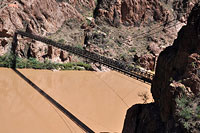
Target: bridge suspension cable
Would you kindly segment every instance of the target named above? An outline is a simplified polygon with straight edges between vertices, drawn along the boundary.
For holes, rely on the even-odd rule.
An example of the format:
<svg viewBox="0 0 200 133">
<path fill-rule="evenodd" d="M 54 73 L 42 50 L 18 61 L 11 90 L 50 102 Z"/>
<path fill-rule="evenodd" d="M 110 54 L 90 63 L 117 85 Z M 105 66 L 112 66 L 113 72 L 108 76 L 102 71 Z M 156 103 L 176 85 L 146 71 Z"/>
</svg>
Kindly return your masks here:
<svg viewBox="0 0 200 133">
<path fill-rule="evenodd" d="M 112 69 L 120 72 L 131 77 L 138 78 L 136 79 L 141 80 L 147 83 L 151 83 L 152 80 L 154 75 L 152 73 L 145 71 L 141 70 L 138 68 L 130 65 L 124 62 L 120 62 L 106 57 L 101 55 L 96 54 L 96 53 L 81 49 L 82 48 L 74 47 L 69 45 L 65 45 L 43 37 L 18 30 L 15 34 L 17 37 L 17 34 L 33 39 L 47 44 L 58 48 L 74 54 L 87 59 L 90 59 L 91 61 L 98 62 Z"/>
</svg>

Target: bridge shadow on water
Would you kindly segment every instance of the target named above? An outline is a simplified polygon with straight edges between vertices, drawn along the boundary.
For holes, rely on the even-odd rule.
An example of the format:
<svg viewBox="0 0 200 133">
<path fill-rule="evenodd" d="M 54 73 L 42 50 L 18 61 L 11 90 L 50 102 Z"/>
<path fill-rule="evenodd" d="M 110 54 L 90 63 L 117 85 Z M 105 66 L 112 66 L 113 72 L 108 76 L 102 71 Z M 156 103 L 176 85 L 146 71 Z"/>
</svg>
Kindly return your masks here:
<svg viewBox="0 0 200 133">
<path fill-rule="evenodd" d="M 71 113 L 60 104 L 50 96 L 41 89 L 29 79 L 19 71 L 17 69 L 13 68 L 13 71 L 18 75 L 24 80 L 38 92 L 50 102 L 62 112 L 73 121 L 81 128 L 85 131 L 91 133 L 95 132 L 92 130 L 77 118 Z"/>
<path fill-rule="evenodd" d="M 22 73 L 16 69 L 16 61 L 17 63 L 16 59 L 17 55 L 16 57 L 15 51 L 17 46 L 17 36 L 16 39 L 14 35 L 12 47 L 12 52 L 13 50 L 14 56 L 12 70 L 25 81 L 31 86 L 39 93 L 44 97 L 52 104 L 56 107 L 62 112 L 75 123 L 82 129 L 86 132 L 89 133 L 94 133 L 94 131 L 87 126 L 71 113 L 55 100 L 41 89 L 34 83 L 29 79 Z"/>
<path fill-rule="evenodd" d="M 31 34 L 26 32 L 21 31 L 17 31 L 13 37 L 12 50 L 15 57 L 13 61 L 13 65 L 12 67 L 13 71 L 17 74 L 30 85 L 36 90 L 44 97 L 49 101 L 56 107 L 61 111 L 68 117 L 73 121 L 81 128 L 87 132 L 91 133 L 95 132 L 88 127 L 71 113 L 56 101 L 41 89 L 29 79 L 19 71 L 16 68 L 16 57 L 17 57 L 15 52 L 17 47 L 18 40 L 17 39 L 17 35 L 21 35 L 23 37 L 27 37 L 31 39 L 39 41 L 44 43 L 71 53 L 87 59 L 89 59 L 94 62 L 98 62 L 112 69 L 122 73 L 126 75 L 137 79 L 138 80 L 143 81 L 146 83 L 151 84 L 151 82 L 153 78 L 154 75 L 150 73 L 147 72 L 145 73 L 135 67 L 136 66 L 132 67 L 126 63 L 117 61 L 95 53 L 75 47 L 73 47 L 69 45 L 65 45 L 43 37 L 36 35 Z"/>
</svg>

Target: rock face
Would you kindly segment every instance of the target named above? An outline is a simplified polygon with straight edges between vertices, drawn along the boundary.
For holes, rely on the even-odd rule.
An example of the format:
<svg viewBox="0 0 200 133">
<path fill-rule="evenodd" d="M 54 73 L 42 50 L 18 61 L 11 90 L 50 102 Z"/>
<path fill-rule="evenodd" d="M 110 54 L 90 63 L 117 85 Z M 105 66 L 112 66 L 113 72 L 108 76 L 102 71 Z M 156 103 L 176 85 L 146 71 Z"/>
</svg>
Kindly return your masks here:
<svg viewBox="0 0 200 133">
<path fill-rule="evenodd" d="M 8 38 L 14 35 L 16 29 L 26 30 L 28 32 L 34 33 L 45 36 L 50 33 L 54 33 L 62 26 L 64 22 L 71 19 L 75 19 L 80 22 L 85 18 L 82 15 L 85 8 L 93 10 L 95 6 L 94 0 L 71 0 L 68 2 L 61 0 L 22 0 L 18 1 L 10 0 L 8 1 L 2 1 L 1 4 L 2 6 L 0 10 L 0 39 L 0 47 L 1 51 L 0 56 L 8 52 L 11 44 L 12 38 Z M 20 46 L 16 49 L 19 56 L 25 57 L 26 49 L 30 49 L 30 56 L 38 58 L 40 61 L 45 56 L 54 57 L 56 58 L 63 57 L 63 53 L 57 52 L 52 53 L 53 55 L 46 54 L 46 51 L 48 51 L 48 47 L 38 42 L 31 42 L 27 45 L 31 47 L 24 46 L 29 42 L 25 41 L 20 40 Z M 7 34 L 3 34 L 4 31 L 8 31 Z M 62 58 L 61 61 L 66 59 Z M 57 51 L 56 49 L 53 51 Z"/>
<path fill-rule="evenodd" d="M 197 0 L 174 0 L 176 1 L 168 0 L 165 1 L 159 0 L 111 0 L 99 0 L 96 10 L 95 15 L 98 21 L 99 20 L 103 20 L 114 26 L 121 24 L 119 23 L 123 23 L 126 25 L 133 25 L 138 26 L 146 24 L 149 24 L 155 21 L 158 22 L 168 22 L 174 19 L 174 15 L 177 15 L 177 19 L 183 22 L 186 22 L 186 18 L 187 18 L 189 13 L 194 5 L 194 3 L 197 3 Z M 175 14 L 171 12 L 169 6 L 172 5 L 172 9 L 176 11 Z"/>
<path fill-rule="evenodd" d="M 171 45 L 176 36 L 179 29 L 184 23 L 186 20 L 187 14 L 191 9 L 196 1 L 197 0 L 182 0 L 178 1 L 166 0 L 167 1 L 159 0 L 81 0 L 17 0 L 19 1 L 11 0 L 5 0 L 0 2 L 0 55 L 3 55 L 9 51 L 11 47 L 12 36 L 16 29 L 26 30 L 28 32 L 35 33 L 39 35 L 45 36 L 56 41 L 79 47 L 83 47 L 86 39 L 85 31 L 88 30 L 91 35 L 87 42 L 91 42 L 91 50 L 99 54 L 115 59 L 124 61 L 131 64 L 135 64 L 134 59 L 134 55 L 141 57 L 140 62 L 137 64 L 147 69 L 154 70 L 154 61 L 158 54 L 167 46 Z M 17 48 L 17 52 L 20 57 L 35 57 L 42 61 L 43 60 L 48 59 L 61 62 L 68 60 L 68 53 L 64 53 L 52 47 L 48 47 L 44 44 L 21 38 L 19 47 Z M 8 31 L 5 35 L 5 30 Z M 175 19 L 176 21 L 171 21 Z"/>
<path fill-rule="evenodd" d="M 187 18 L 189 14 L 194 6 L 194 4 L 198 2 L 198 0 L 182 0 L 170 1 L 168 0 L 167 3 L 172 2 L 174 11 L 175 11 L 177 15 L 177 19 L 181 21 L 182 22 L 186 22 L 187 20 Z"/>
<path fill-rule="evenodd" d="M 4 8 L 1 12 L 1 20 L 0 29 L 6 29 L 10 32 L 13 33 L 16 29 L 20 29 L 27 28 L 24 26 L 28 26 L 29 29 L 33 32 L 44 34 L 46 33 L 44 32 L 55 32 L 62 24 L 66 19 L 68 19 L 76 17 L 80 19 L 81 19 L 81 14 L 76 10 L 70 4 L 61 2 L 57 2 L 54 0 L 26 0 L 22 0 L 19 2 L 16 1 L 12 3 L 11 2 L 7 3 Z"/>
<path fill-rule="evenodd" d="M 148 1 L 144 0 L 122 0 L 121 6 L 122 22 L 127 22 L 132 24 L 133 22 L 135 25 L 139 25 L 142 23 L 147 23 L 151 22 L 155 20 L 156 21 L 167 21 L 167 15 L 169 15 L 162 5 L 161 5 L 160 1 L 156 0 L 152 0 Z"/>
<path fill-rule="evenodd" d="M 151 54 L 144 54 L 146 55 L 142 55 L 139 60 L 139 62 L 140 66 L 148 70 L 152 70 L 153 72 L 155 63 L 155 57 Z"/>
<path fill-rule="evenodd" d="M 164 131 L 165 130 L 161 127 L 164 127 L 163 123 L 162 123 L 159 115 L 159 111 L 157 107 L 154 103 L 150 103 L 152 104 L 148 104 L 144 105 L 142 104 L 135 105 L 132 107 L 128 109 L 125 122 L 124 123 L 125 126 L 124 127 L 122 132 L 125 133 L 160 133 Z"/>
<path fill-rule="evenodd" d="M 8 46 L 9 40 L 7 39 L 12 37 L 12 35 L 6 32 L 8 32 L 8 31 L 4 29 L 4 31 L 3 29 L 0 33 L 0 56 L 4 55 L 9 49 L 9 44 Z"/>
<path fill-rule="evenodd" d="M 87 7 L 85 8 L 90 8 L 94 9 L 95 7 L 95 1 L 93 0 L 69 0 L 69 3 L 73 5 L 74 6 L 76 6 L 80 8 Z M 61 0 L 61 1 L 62 1 L 63 0 Z"/>
<path fill-rule="evenodd" d="M 95 13 L 95 15 L 96 19 L 101 20 L 103 20 L 114 26 L 119 26 L 119 25 L 121 22 L 121 0 L 99 0 L 98 3 Z"/>
<path fill-rule="evenodd" d="M 152 93 L 155 99 L 156 103 L 159 103 L 162 98 L 160 94 L 162 93 L 161 88 L 163 89 L 165 87 L 169 84 L 169 79 L 171 78 L 176 81 L 178 81 L 184 79 L 183 84 L 191 88 L 192 92 L 195 93 L 199 92 L 199 81 L 197 73 L 199 68 L 199 62 L 198 58 L 200 51 L 200 44 L 199 42 L 200 38 L 199 25 L 200 21 L 197 19 L 199 18 L 198 14 L 199 8 L 195 7 L 189 17 L 187 26 L 184 26 L 179 33 L 178 37 L 174 42 L 173 46 L 171 46 L 167 48 L 162 52 L 161 53 L 158 59 L 158 68 L 157 66 L 155 77 L 153 81 L 152 88 Z M 161 78 L 163 82 L 158 82 Z"/>
<path fill-rule="evenodd" d="M 101 31 L 107 34 L 104 38 L 100 43 L 95 40 L 93 44 L 97 43 L 98 46 L 110 44 L 115 54 L 120 56 L 112 58 L 117 58 L 130 63 L 133 59 L 134 55 L 141 57 L 137 65 L 144 67 L 145 69 L 154 70 L 154 61 L 162 50 L 166 47 L 172 44 L 174 40 L 177 36 L 177 34 L 181 27 L 186 24 L 187 18 L 189 13 L 194 5 L 198 1 L 194 0 L 138 0 L 99 0 L 96 8 L 94 13 L 95 21 L 97 25 L 101 25 L 105 27 Z M 114 28 L 110 30 L 104 30 L 109 26 Z M 118 30 L 112 30 L 117 26 Z M 97 31 L 102 28 L 98 28 L 93 31 Z M 113 37 L 115 39 L 109 39 Z"/>
<path fill-rule="evenodd" d="M 84 29 L 85 30 L 90 27 L 90 33 L 93 37 L 88 41 L 92 42 L 93 51 L 111 58 L 119 59 L 124 61 L 133 63 L 133 58 L 135 54 L 143 55 L 147 52 L 147 55 L 141 58 L 141 62 L 139 65 L 143 66 L 147 69 L 153 69 L 154 64 L 152 62 L 157 54 L 161 51 L 160 49 L 163 45 L 167 46 L 171 44 L 175 37 L 179 26 L 184 24 L 177 25 L 180 22 L 175 22 L 168 25 L 166 23 L 177 17 L 173 15 L 171 8 L 175 10 L 179 16 L 179 18 L 184 18 L 188 15 L 181 15 L 180 11 L 177 7 L 181 6 L 181 10 L 186 13 L 191 10 L 192 5 L 191 2 L 195 2 L 195 0 L 191 1 L 187 0 L 177 2 L 168 0 L 166 3 L 161 0 L 81 0 L 19 0 L 21 1 L 8 0 L 0 1 L 0 55 L 2 55 L 9 51 L 12 39 L 11 37 L 16 29 L 21 29 L 33 33 L 49 37 L 51 39 L 72 45 L 76 45 L 79 47 L 83 47 L 85 35 Z M 37 58 L 40 60 L 47 58 L 57 61 L 69 60 L 66 57 L 68 53 L 59 52 L 55 49 L 51 56 L 49 52 L 53 50 L 38 42 L 24 41 L 21 38 L 20 46 L 17 50 L 18 55 L 22 57 L 26 57 L 26 54 L 29 50 L 29 55 Z M 1 37 L 1 33 L 5 33 L 2 31 L 7 29 L 9 36 Z M 171 28 L 164 29 L 159 25 L 163 25 L 165 24 Z M 143 37 L 147 32 L 152 35 Z M 151 63 L 144 61 L 147 57 Z M 110 25 L 104 25 L 106 21 Z M 154 33 L 162 31 L 162 33 L 154 34 Z M 149 44 L 155 43 L 158 45 L 149 45 Z M 145 48 L 148 44 L 150 49 Z M 155 28 L 155 32 L 151 30 Z M 28 46 L 22 46 L 22 44 L 26 45 Z"/>
<path fill-rule="evenodd" d="M 200 6 L 196 5 L 193 9 L 188 19 L 187 25 L 182 28 L 178 34 L 178 38 L 174 42 L 172 46 L 166 48 L 159 56 L 154 79 L 152 85 L 151 90 L 153 97 L 155 101 L 155 106 L 151 105 L 143 105 L 144 107 L 137 113 L 137 106 L 133 106 L 127 113 L 123 132 L 132 132 L 136 133 L 145 132 L 149 131 L 145 128 L 138 130 L 132 130 L 132 127 L 136 127 L 135 129 L 139 127 L 149 127 L 150 123 L 146 124 L 145 125 L 146 121 L 141 121 L 141 114 L 145 113 L 143 114 L 148 118 L 150 114 L 145 111 L 146 107 L 147 106 L 152 106 L 152 108 L 156 106 L 158 112 L 154 113 L 159 116 L 160 122 L 156 122 L 150 127 L 156 127 L 159 125 L 164 129 L 159 132 L 200 132 L 200 127 L 199 125 L 200 121 L 198 108 L 200 107 L 199 99 L 200 87 L 200 76 L 199 72 L 200 68 L 200 20 Z M 139 119 L 140 121 L 136 121 L 131 123 L 128 123 L 135 119 Z M 136 114 L 131 116 L 129 115 L 134 113 Z M 154 130 L 150 132 L 155 132 L 158 130 Z M 161 122 L 164 125 L 160 125 Z"/>
<path fill-rule="evenodd" d="M 123 23 L 126 24 L 139 26 L 144 23 L 147 24 L 154 21 L 169 21 L 170 14 L 167 11 L 163 6 L 159 0 L 152 0 L 148 1 L 144 0 L 100 0 L 97 6 L 96 13 L 96 18 L 103 20 L 105 20 L 111 24 L 115 26 L 115 25 L 119 25 L 119 23 Z"/>
</svg>

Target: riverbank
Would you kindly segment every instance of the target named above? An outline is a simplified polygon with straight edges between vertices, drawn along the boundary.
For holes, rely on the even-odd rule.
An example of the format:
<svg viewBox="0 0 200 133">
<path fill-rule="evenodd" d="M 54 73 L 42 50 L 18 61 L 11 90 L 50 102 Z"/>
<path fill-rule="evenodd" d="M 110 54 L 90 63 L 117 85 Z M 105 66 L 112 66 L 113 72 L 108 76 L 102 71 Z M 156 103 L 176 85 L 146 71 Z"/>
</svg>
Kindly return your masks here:
<svg viewBox="0 0 200 133">
<path fill-rule="evenodd" d="M 27 59 L 25 58 L 16 57 L 12 54 L 11 53 L 0 56 L 0 67 L 13 68 L 28 69 L 26 68 L 33 69 L 40 69 L 57 70 L 87 70 L 91 71 L 95 70 L 90 66 L 92 65 L 81 62 L 77 62 L 61 63 L 55 63 L 48 60 L 44 60 L 44 62 L 40 62 L 35 58 L 31 58 L 31 57 Z"/>
</svg>

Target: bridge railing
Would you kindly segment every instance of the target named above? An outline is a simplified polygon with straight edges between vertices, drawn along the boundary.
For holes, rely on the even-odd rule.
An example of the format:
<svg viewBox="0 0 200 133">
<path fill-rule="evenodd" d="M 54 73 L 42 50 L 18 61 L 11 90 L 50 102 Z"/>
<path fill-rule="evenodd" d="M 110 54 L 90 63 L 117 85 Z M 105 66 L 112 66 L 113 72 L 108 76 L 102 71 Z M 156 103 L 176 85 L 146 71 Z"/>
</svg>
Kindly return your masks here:
<svg viewBox="0 0 200 133">
<path fill-rule="evenodd" d="M 151 83 L 152 80 L 154 75 L 153 74 L 146 71 L 143 71 L 136 67 L 130 65 L 124 62 L 120 62 L 92 52 L 76 47 L 71 46 L 69 45 L 65 45 L 61 43 L 56 42 L 50 39 L 36 35 L 21 31 L 17 30 L 19 31 L 16 31 L 16 35 L 18 34 L 32 39 L 36 40 L 61 49 L 74 54 L 90 60 L 95 62 L 99 62 L 99 63 L 104 65 L 108 67 L 123 73 L 132 77 L 134 77 L 138 79 L 142 80 L 145 82 Z"/>
</svg>

